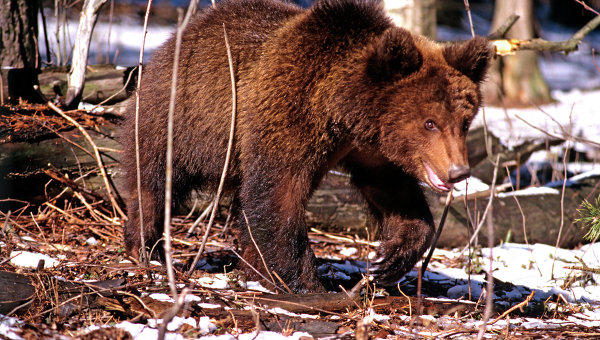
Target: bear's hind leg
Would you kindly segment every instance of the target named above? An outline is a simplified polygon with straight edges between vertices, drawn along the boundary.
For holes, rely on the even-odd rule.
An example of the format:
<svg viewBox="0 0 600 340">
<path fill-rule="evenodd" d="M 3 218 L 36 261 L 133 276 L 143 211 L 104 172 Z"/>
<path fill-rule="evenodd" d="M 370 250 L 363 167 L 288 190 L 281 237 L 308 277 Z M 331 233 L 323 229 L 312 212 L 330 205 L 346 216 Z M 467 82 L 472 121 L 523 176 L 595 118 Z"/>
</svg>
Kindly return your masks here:
<svg viewBox="0 0 600 340">
<path fill-rule="evenodd" d="M 294 293 L 325 292 L 324 288 L 316 275 L 316 259 L 309 243 L 307 229 L 304 219 L 305 207 L 311 185 L 306 185 L 301 176 L 288 175 L 276 177 L 271 174 L 262 174 L 259 170 L 250 172 L 250 177 L 245 179 L 240 195 L 241 209 L 237 222 L 243 259 L 269 279 L 273 278 L 275 284 L 280 285 L 279 281 L 273 273 L 277 274 Z M 246 272 L 251 279 L 261 279 L 255 270 L 246 266 Z M 267 267 L 266 271 L 263 260 Z"/>
<path fill-rule="evenodd" d="M 145 245 L 151 259 L 163 260 L 164 250 L 160 241 L 162 236 L 164 205 L 160 203 L 164 202 L 162 191 L 159 192 L 142 189 L 142 210 L 144 230 Z M 141 245 L 140 224 L 140 218 L 137 189 L 134 189 L 128 204 L 128 220 L 124 228 L 124 236 L 127 254 L 136 259 L 140 258 Z"/>
</svg>

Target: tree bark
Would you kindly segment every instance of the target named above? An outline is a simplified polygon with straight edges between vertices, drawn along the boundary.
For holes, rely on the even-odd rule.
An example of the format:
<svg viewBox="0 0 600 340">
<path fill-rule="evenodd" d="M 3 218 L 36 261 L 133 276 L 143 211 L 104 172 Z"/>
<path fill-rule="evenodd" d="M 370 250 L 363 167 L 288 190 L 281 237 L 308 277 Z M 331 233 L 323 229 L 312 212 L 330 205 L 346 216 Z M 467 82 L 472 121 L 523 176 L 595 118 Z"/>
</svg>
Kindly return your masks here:
<svg viewBox="0 0 600 340">
<path fill-rule="evenodd" d="M 7 80 L 2 86 L 1 102 L 8 98 L 15 102 L 20 98 L 33 102 L 38 102 L 42 99 L 34 90 L 34 85 L 37 85 L 37 78 L 40 62 L 37 46 L 37 36 L 38 32 L 37 19 L 39 8 L 39 0 L 0 0 L 0 65 L 3 78 Z"/>
<path fill-rule="evenodd" d="M 492 65 L 488 74 L 488 81 L 484 84 L 483 91 L 486 104 L 513 106 L 526 106 L 544 104 L 552 101 L 549 88 L 540 71 L 538 64 L 538 51 L 520 51 L 514 55 L 499 57 Z M 492 31 L 494 31 L 504 23 L 513 12 L 521 17 L 507 33 L 507 38 L 513 38 L 521 40 L 525 40 L 534 38 L 533 0 L 504 0 L 496 1 L 494 17 L 492 24 Z"/>
<path fill-rule="evenodd" d="M 2 67 L 23 68 L 39 68 L 39 58 L 36 41 L 38 32 L 37 19 L 39 4 L 37 0 L 0 0 L 0 62 Z"/>
<path fill-rule="evenodd" d="M 435 40 L 437 36 L 436 29 L 436 11 L 435 0 L 384 0 L 384 6 L 387 12 L 393 20 L 396 25 L 403 27 L 415 33 L 423 35 L 433 40 Z"/>
<path fill-rule="evenodd" d="M 69 87 L 66 96 L 66 108 L 76 108 L 82 97 L 83 88 L 85 81 L 85 72 L 91 39 L 94 27 L 97 21 L 98 14 L 102 6 L 108 0 L 85 0 L 80 17 L 76 40 L 73 49 L 73 53 L 72 64 L 69 76 Z"/>
</svg>

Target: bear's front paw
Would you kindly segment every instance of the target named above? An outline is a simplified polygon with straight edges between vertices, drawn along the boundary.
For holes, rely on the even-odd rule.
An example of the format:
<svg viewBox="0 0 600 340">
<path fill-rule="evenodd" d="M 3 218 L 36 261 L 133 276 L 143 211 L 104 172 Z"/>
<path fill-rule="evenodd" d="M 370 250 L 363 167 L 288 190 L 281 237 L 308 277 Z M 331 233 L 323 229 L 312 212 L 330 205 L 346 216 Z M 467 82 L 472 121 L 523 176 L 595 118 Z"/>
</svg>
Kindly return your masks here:
<svg viewBox="0 0 600 340">
<path fill-rule="evenodd" d="M 392 243 L 382 243 L 377 250 L 376 255 L 370 265 L 369 270 L 370 274 L 374 276 L 376 283 L 385 286 L 393 285 L 412 269 L 417 260 L 418 255 L 413 251 L 408 251 L 401 249 L 400 245 Z"/>
</svg>

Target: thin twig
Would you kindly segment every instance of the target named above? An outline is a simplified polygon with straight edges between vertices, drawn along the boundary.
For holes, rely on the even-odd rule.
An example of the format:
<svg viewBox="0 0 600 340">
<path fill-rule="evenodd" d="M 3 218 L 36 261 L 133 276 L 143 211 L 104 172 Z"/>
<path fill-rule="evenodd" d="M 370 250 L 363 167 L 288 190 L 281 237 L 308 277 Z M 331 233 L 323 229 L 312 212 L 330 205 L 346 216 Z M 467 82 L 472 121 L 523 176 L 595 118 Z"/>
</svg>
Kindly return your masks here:
<svg viewBox="0 0 600 340">
<path fill-rule="evenodd" d="M 137 68 L 137 67 L 130 71 L 124 84 L 119 90 L 102 101 L 94 106 L 92 109 L 93 110 L 105 104 L 114 98 L 122 92 L 126 90 L 129 85 L 129 83 L 131 79 Z M 144 35 L 143 42 L 145 39 L 145 33 Z M 137 99 L 136 100 L 136 104 L 138 104 Z M 143 50 L 143 45 L 142 47 L 142 52 Z M 143 61 L 140 61 L 140 65 L 141 63 Z M 153 0 L 149 0 L 150 2 Z"/>
<path fill-rule="evenodd" d="M 260 249 L 257 244 L 253 236 L 245 211 L 241 210 L 244 217 L 248 231 L 249 235 L 254 246 L 256 250 L 260 257 L 266 272 L 268 273 L 270 277 L 272 282 L 275 283 L 275 281 L 268 266 L 267 265 L 261 250 Z"/>
<path fill-rule="evenodd" d="M 178 26 L 176 36 L 176 41 L 172 74 L 171 88 L 168 115 L 167 129 L 166 166 L 165 180 L 164 219 L 164 223 L 163 227 L 165 260 L 166 261 L 169 284 L 173 298 L 177 301 L 178 297 L 172 264 L 171 243 L 171 225 L 172 191 L 173 151 L 173 141 L 174 117 L 178 77 L 179 61 L 183 31 L 185 25 L 182 24 L 182 12 L 179 8 L 179 15 Z"/>
<path fill-rule="evenodd" d="M 569 139 L 575 142 L 583 143 L 584 144 L 589 144 L 598 147 L 600 147 L 600 143 L 568 134 L 565 136 L 559 136 L 551 133 L 541 128 L 534 125 L 518 115 L 515 115 L 515 119 L 516 118 L 522 121 L 527 125 L 537 130 L 550 137 L 557 139 L 566 140 L 564 139 Z"/>
<path fill-rule="evenodd" d="M 478 340 L 482 339 L 487 327 L 487 323 L 492 315 L 494 303 L 493 301 L 494 291 L 493 263 L 494 230 L 493 223 L 491 216 L 486 219 L 488 230 L 488 237 L 489 259 L 489 268 L 486 277 L 487 277 L 486 288 L 486 301 L 483 319 L 483 324 L 482 324 L 477 337 Z M 493 206 L 490 204 L 490 211 L 493 211 Z M 496 164 L 496 171 L 498 168 L 498 164 Z"/>
<path fill-rule="evenodd" d="M 194 201 L 193 205 L 189 213 L 185 216 L 183 220 L 187 220 L 190 219 L 193 214 L 194 213 L 197 206 L 199 202 L 200 201 L 196 198 Z"/>
<path fill-rule="evenodd" d="M 222 247 L 232 252 L 235 255 L 247 266 L 255 272 L 263 279 L 277 289 L 283 293 L 286 293 L 286 291 L 277 285 L 276 285 L 274 281 L 271 280 L 262 274 L 258 269 L 253 266 L 246 260 L 237 252 L 232 248 L 227 246 Z"/>
<path fill-rule="evenodd" d="M 463 0 L 465 8 L 467 13 L 470 26 L 471 33 L 472 37 L 475 37 L 475 35 L 473 23 L 470 9 L 469 2 L 468 0 Z"/>
<path fill-rule="evenodd" d="M 110 42 L 112 27 L 113 20 L 114 6 L 114 0 L 110 0 L 109 15 L 109 21 L 107 42 L 106 63 L 110 65 Z"/>
<path fill-rule="evenodd" d="M 514 306 L 510 308 L 503 313 L 487 325 L 492 325 L 505 317 L 512 312 L 517 309 L 521 309 L 526 306 L 527 306 L 533 297 L 535 293 L 535 290 L 532 290 L 530 294 L 530 295 L 527 296 L 525 300 Z"/>
<path fill-rule="evenodd" d="M 6 234 L 7 232 L 7 228 L 9 224 L 11 213 L 12 211 L 10 210 L 6 213 L 4 223 L 2 228 L 1 231 L 2 232 Z"/>
<path fill-rule="evenodd" d="M 278 272 L 272 271 L 271 271 L 272 273 L 278 280 L 287 291 L 288 293 L 293 294 L 293 293 L 289 287 L 277 273 Z"/>
<path fill-rule="evenodd" d="M 178 27 L 176 35 L 176 40 L 172 73 L 170 97 L 168 114 L 167 133 L 166 167 L 165 180 L 165 194 L 164 217 L 164 247 L 167 270 L 171 291 L 173 298 L 177 300 L 177 292 L 172 264 L 171 243 L 171 219 L 172 197 L 172 182 L 173 160 L 173 140 L 174 118 L 177 90 L 179 63 L 183 33 L 196 9 L 197 4 L 197 0 L 192 0 L 184 18 L 181 22 L 181 13 Z"/>
<path fill-rule="evenodd" d="M 143 208 L 141 182 L 140 150 L 139 135 L 139 124 L 140 102 L 140 91 L 142 82 L 143 60 L 146 39 L 148 28 L 149 15 L 152 3 L 152 0 L 148 0 L 144 21 L 142 41 L 140 49 L 138 69 L 138 76 L 135 94 L 136 94 L 135 109 L 135 126 L 134 130 L 135 146 L 136 170 L 137 202 L 138 201 L 139 230 L 140 242 L 141 246 L 139 250 L 141 263 L 146 268 L 149 264 L 149 259 L 146 247 Z M 130 74 L 133 74 L 133 70 Z"/>
<path fill-rule="evenodd" d="M 81 150 L 87 154 L 92 158 L 95 158 L 94 154 L 82 146 L 77 143 L 72 141 L 68 138 L 61 134 L 59 132 L 57 129 L 55 129 L 48 124 L 46 125 L 45 123 L 44 127 L 48 129 L 54 133 L 56 135 L 70 144 L 76 147 Z"/>
<path fill-rule="evenodd" d="M 99 168 L 102 179 L 103 179 L 106 191 L 113 208 L 120 216 L 121 218 L 125 219 L 126 216 L 117 203 L 114 197 L 109 183 L 107 174 L 104 165 L 97 147 L 95 143 L 91 137 L 83 127 L 76 121 L 72 118 L 67 115 L 59 108 L 51 102 L 48 102 L 48 106 L 76 127 L 84 136 L 91 146 L 94 152 L 95 158 Z"/>
<path fill-rule="evenodd" d="M 580 0 L 573 0 L 575 1 L 582 5 L 585 9 L 595 14 L 600 16 L 600 13 L 587 5 L 584 1 Z"/>
<path fill-rule="evenodd" d="M 535 262 L 536 266 L 537 269 L 540 275 L 541 277 L 542 275 L 539 264 L 538 264 L 536 259 L 533 255 L 533 250 L 530 246 L 528 241 L 526 225 L 526 217 L 523 210 L 517 195 L 512 195 L 516 203 L 521 215 L 522 219 L 522 224 L 524 240 L 529 250 L 532 255 L 533 262 Z M 507 177 L 508 176 L 510 176 L 510 172 L 508 166 L 506 166 Z M 512 181 L 509 181 L 512 191 L 515 191 L 515 189 L 513 185 L 512 186 Z"/>
<path fill-rule="evenodd" d="M 44 202 L 44 205 L 46 205 L 64 215 L 72 219 L 75 223 L 80 224 L 84 224 L 85 222 L 75 216 L 56 206 L 49 202 Z"/>
<path fill-rule="evenodd" d="M 186 237 L 189 238 L 196 228 L 208 214 L 212 211 L 212 207 L 213 207 L 214 202 L 215 201 L 211 202 L 210 203 L 205 209 L 198 217 L 190 227 L 187 232 Z"/>
<path fill-rule="evenodd" d="M 495 186 L 499 165 L 499 160 L 500 154 L 497 154 L 496 160 L 493 174 L 492 185 L 490 189 L 490 193 L 487 205 L 485 209 L 482 217 L 469 242 L 470 245 L 477 236 L 487 216 L 495 196 Z M 468 244 L 460 253 L 461 256 L 469 247 Z"/>
<path fill-rule="evenodd" d="M 204 234 L 200 248 L 188 272 L 188 276 L 193 271 L 201 256 L 204 251 L 205 245 L 209 235 L 210 230 L 214 222 L 221 194 L 223 190 L 225 181 L 227 175 L 233 144 L 235 132 L 235 126 L 237 106 L 237 97 L 236 82 L 230 45 L 225 25 L 223 23 L 223 31 L 229 66 L 231 82 L 232 100 L 232 107 L 229 138 L 223 169 L 217 191 L 213 203 L 211 215 Z"/>
<path fill-rule="evenodd" d="M 450 190 L 447 195 L 444 209 L 437 229 L 431 244 L 430 250 L 427 256 L 423 262 L 421 268 L 421 275 L 425 276 L 424 275 L 427 268 L 429 262 L 432 256 L 445 223 L 445 222 L 450 205 L 452 202 L 453 198 L 452 194 L 452 190 Z"/>
<path fill-rule="evenodd" d="M 184 288 L 181 293 L 178 297 L 173 305 L 167 312 L 163 318 L 161 323 L 159 327 L 159 333 L 157 339 L 160 340 L 164 340 L 167 332 L 167 326 L 177 314 L 181 311 L 183 307 L 185 302 L 185 298 L 189 291 L 189 288 Z"/>
<path fill-rule="evenodd" d="M 556 241 L 555 248 L 551 270 L 551 276 L 554 280 L 554 266 L 556 259 L 556 255 L 559 245 L 564 225 L 564 201 L 565 191 L 567 179 L 567 168 L 566 163 L 569 149 L 570 145 L 570 140 L 567 140 L 565 148 L 565 151 L 563 155 L 563 179 L 561 195 L 560 208 L 561 216 L 560 221 L 560 225 L 559 230 Z M 571 109 L 570 119 L 571 123 L 572 110 Z"/>
</svg>

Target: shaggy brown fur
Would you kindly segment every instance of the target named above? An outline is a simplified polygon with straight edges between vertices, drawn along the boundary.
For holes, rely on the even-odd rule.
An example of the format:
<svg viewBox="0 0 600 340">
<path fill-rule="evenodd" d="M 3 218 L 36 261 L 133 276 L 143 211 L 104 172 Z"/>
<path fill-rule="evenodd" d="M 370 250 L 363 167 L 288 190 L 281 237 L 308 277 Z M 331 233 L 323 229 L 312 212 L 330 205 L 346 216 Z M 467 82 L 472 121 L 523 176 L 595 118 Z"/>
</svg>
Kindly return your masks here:
<svg viewBox="0 0 600 340">
<path fill-rule="evenodd" d="M 476 38 L 459 45 L 441 46 L 393 25 L 376 0 L 323 0 L 307 10 L 272 0 L 219 1 L 216 9 L 208 9 L 198 15 L 184 33 L 181 56 L 174 128 L 174 196 L 176 205 L 185 200 L 192 188 L 214 192 L 224 163 L 230 121 L 231 103 L 230 79 L 222 28 L 225 22 L 231 44 L 238 92 L 238 115 L 233 156 L 226 186 L 233 198 L 242 256 L 255 267 L 265 271 L 242 216 L 242 210 L 247 215 L 252 234 L 270 270 L 276 272 L 294 292 L 321 291 L 323 287 L 316 275 L 315 257 L 309 245 L 304 217 L 306 203 L 325 173 L 334 165 L 341 164 L 351 173 L 353 182 L 364 196 L 382 241 L 372 272 L 381 284 L 393 283 L 409 271 L 430 244 L 434 225 L 420 182 L 426 182 L 437 191 L 448 191 L 452 184 L 468 176 L 465 137 L 470 123 L 480 105 L 479 83 L 483 78 L 491 53 L 485 38 Z M 161 238 L 164 191 L 166 128 L 174 39 L 170 39 L 155 55 L 146 70 L 141 91 L 140 133 L 144 228 L 148 247 Z M 129 219 L 125 228 L 125 240 L 128 253 L 137 257 L 140 247 L 133 133 L 133 111 L 131 107 L 126 126 L 124 165 L 130 182 Z M 248 269 L 250 277 L 258 277 Z"/>
</svg>

